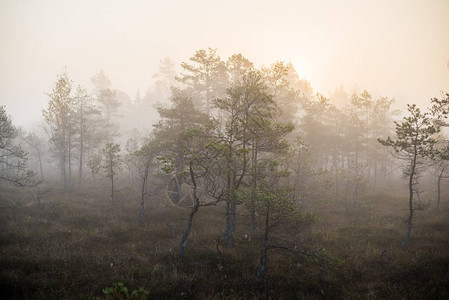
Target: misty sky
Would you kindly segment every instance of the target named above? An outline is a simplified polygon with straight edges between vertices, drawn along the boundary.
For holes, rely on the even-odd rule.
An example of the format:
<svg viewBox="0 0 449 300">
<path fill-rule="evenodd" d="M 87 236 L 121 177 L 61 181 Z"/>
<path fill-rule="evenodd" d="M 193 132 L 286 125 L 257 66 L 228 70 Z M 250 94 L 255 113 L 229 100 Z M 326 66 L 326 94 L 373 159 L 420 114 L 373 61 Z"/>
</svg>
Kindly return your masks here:
<svg viewBox="0 0 449 300">
<path fill-rule="evenodd" d="M 300 75 L 310 81 L 315 91 L 327 95 L 342 83 L 349 93 L 356 87 L 360 90 L 366 89 L 376 96 L 395 97 L 399 103 L 418 103 L 425 106 L 431 97 L 438 97 L 441 90 L 449 91 L 449 1 L 392 1 L 283 1 L 243 1 L 197 1 L 180 0 L 132 1 L 0 0 L 0 105 L 6 105 L 16 124 L 28 126 L 41 119 L 41 109 L 46 108 L 48 97 L 44 94 L 50 92 L 58 74 L 67 66 L 67 72 L 74 81 L 92 89 L 90 78 L 102 68 L 112 81 L 113 88 L 125 91 L 133 99 L 138 88 L 142 96 L 153 82 L 152 76 L 157 70 L 159 59 L 168 56 L 178 65 L 193 55 L 196 50 L 209 47 L 216 48 L 224 61 L 234 53 L 242 53 L 258 66 L 281 60 L 292 62 Z"/>
</svg>

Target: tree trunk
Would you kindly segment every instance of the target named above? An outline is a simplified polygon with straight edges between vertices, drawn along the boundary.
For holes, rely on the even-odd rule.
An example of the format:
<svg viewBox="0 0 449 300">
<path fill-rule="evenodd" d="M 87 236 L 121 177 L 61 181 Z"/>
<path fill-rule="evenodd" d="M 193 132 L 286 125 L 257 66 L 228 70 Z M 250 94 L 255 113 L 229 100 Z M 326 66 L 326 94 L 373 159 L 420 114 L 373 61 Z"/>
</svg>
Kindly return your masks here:
<svg viewBox="0 0 449 300">
<path fill-rule="evenodd" d="M 181 261 L 183 260 L 186 247 L 191 228 L 193 221 L 194 216 L 198 210 L 198 200 L 194 198 L 190 214 L 189 215 L 185 228 L 180 244 L 179 258 Z"/>
<path fill-rule="evenodd" d="M 79 172 L 78 187 L 79 191 L 81 191 L 82 181 L 83 163 L 84 147 L 84 135 L 81 131 L 80 136 L 80 149 L 79 166 Z"/>
<path fill-rule="evenodd" d="M 413 210 L 413 179 L 415 175 L 416 162 L 417 158 L 416 145 L 415 147 L 415 154 L 413 160 L 411 164 L 409 180 L 409 216 L 407 220 L 407 230 L 404 238 L 402 243 L 402 247 L 405 248 L 409 240 L 412 228 Z"/>
<path fill-rule="evenodd" d="M 40 208 L 41 203 L 40 199 L 41 197 L 39 185 L 37 187 L 37 200 L 36 198 L 37 202 L 37 204 Z"/>
<path fill-rule="evenodd" d="M 339 187 L 338 176 L 338 167 L 336 149 L 334 146 L 333 150 L 332 159 L 333 160 L 332 164 L 333 168 L 335 185 L 334 188 L 334 195 L 335 201 L 337 201 L 339 197 L 338 196 Z"/>
<path fill-rule="evenodd" d="M 441 190 L 441 181 L 444 170 L 443 168 L 443 171 L 441 171 L 438 177 L 438 189 L 437 193 L 438 191 L 437 198 L 437 211 L 439 211 L 440 204 Z"/>
<path fill-rule="evenodd" d="M 347 172 L 346 177 L 346 181 L 345 198 L 344 202 L 347 203 L 349 195 L 350 181 L 350 168 L 349 155 L 347 158 L 347 169 L 346 167 Z"/>
<path fill-rule="evenodd" d="M 210 85 L 209 80 L 210 82 L 209 76 L 207 76 L 206 81 L 206 93 L 205 97 L 206 103 L 206 114 L 209 115 L 210 115 Z"/>
<path fill-rule="evenodd" d="M 71 179 L 72 175 L 71 168 L 71 139 L 72 137 L 70 132 L 68 139 L 68 185 L 72 186 L 71 185 Z"/>
<path fill-rule="evenodd" d="M 356 180 L 356 185 L 354 189 L 353 198 L 352 197 L 353 206 L 355 209 L 357 202 L 358 195 L 359 183 L 359 179 L 357 175 Z"/>
<path fill-rule="evenodd" d="M 38 155 L 39 166 L 40 172 L 40 176 L 42 182 L 44 179 L 43 172 L 42 161 L 41 152 L 39 151 L 37 151 Z"/>
<path fill-rule="evenodd" d="M 197 195 L 197 188 L 192 167 L 190 165 L 190 173 L 193 185 L 193 203 L 185 228 L 180 244 L 179 257 L 180 261 L 182 261 L 184 257 L 185 250 L 187 245 L 187 242 L 190 232 L 193 221 L 194 215 L 198 212 L 199 206 L 199 199 Z"/>
<path fill-rule="evenodd" d="M 146 188 L 147 182 L 148 172 L 146 169 L 144 176 L 142 184 L 141 195 L 141 210 L 139 219 L 139 223 L 142 225 L 144 224 L 145 212 L 145 200 Z"/>
<path fill-rule="evenodd" d="M 64 192 L 66 191 L 67 187 L 66 169 L 66 160 L 65 153 L 63 153 L 62 152 L 60 161 L 61 175 L 63 184 Z"/>
<path fill-rule="evenodd" d="M 438 190 L 437 207 L 437 211 L 438 211 L 440 207 L 441 191 L 441 179 L 444 178 L 448 178 L 443 176 L 445 170 L 449 165 L 449 164 L 445 166 L 441 169 L 441 170 L 438 177 Z"/>
<path fill-rule="evenodd" d="M 236 210 L 236 205 L 234 197 L 234 193 L 233 189 L 231 189 L 229 197 L 229 202 L 227 203 L 226 212 L 226 247 L 230 249 L 233 245 L 233 234 L 235 230 Z"/>
<path fill-rule="evenodd" d="M 114 202 L 114 177 L 112 173 L 111 175 L 111 203 L 113 206 Z"/>
<path fill-rule="evenodd" d="M 231 152 L 229 152 L 228 163 L 227 168 L 228 166 L 227 175 L 227 181 L 226 185 L 227 191 L 226 208 L 226 212 L 225 219 L 226 217 L 225 231 L 226 248 L 232 247 L 232 236 L 230 235 L 231 229 L 231 205 L 233 196 L 232 185 L 232 180 L 231 169 L 230 160 Z M 229 147 L 230 149 L 231 151 L 231 147 Z"/>
<path fill-rule="evenodd" d="M 233 198 L 233 202 L 231 203 L 230 220 L 230 231 L 229 233 L 231 245 L 229 246 L 232 246 L 232 241 L 236 226 L 236 205 L 234 197 Z"/>
<path fill-rule="evenodd" d="M 353 197 L 353 205 L 355 208 L 356 203 L 358 200 L 358 190 L 359 172 L 359 150 L 358 139 L 357 139 L 355 147 L 355 175 L 356 185 Z"/>
<path fill-rule="evenodd" d="M 376 193 L 377 191 L 377 187 L 378 169 L 378 164 L 377 151 L 378 143 L 375 144 L 374 162 L 374 184 L 373 188 Z"/>
<path fill-rule="evenodd" d="M 255 143 L 255 144 L 252 151 L 252 174 L 253 172 L 252 181 L 252 189 L 250 213 L 250 233 L 252 238 L 254 238 L 255 232 L 255 206 L 257 183 L 257 143 Z"/>
<path fill-rule="evenodd" d="M 230 199 L 227 199 L 226 203 L 225 220 L 225 233 L 226 247 L 231 247 L 232 245 L 232 241 L 228 241 L 230 240 L 229 234 L 230 230 Z"/>
<path fill-rule="evenodd" d="M 265 217 L 265 223 L 264 234 L 262 240 L 262 247 L 261 256 L 260 260 L 261 266 L 260 270 L 257 273 L 257 279 L 260 280 L 262 279 L 265 273 L 267 267 L 268 259 L 267 252 L 268 254 L 268 247 L 269 227 L 269 222 L 270 206 L 268 201 L 267 204 L 267 211 Z"/>
<path fill-rule="evenodd" d="M 405 248 L 409 240 L 411 232 L 412 226 L 412 220 L 413 214 L 411 211 L 409 217 L 407 220 L 407 228 L 405 236 L 402 243 L 402 247 Z"/>
</svg>

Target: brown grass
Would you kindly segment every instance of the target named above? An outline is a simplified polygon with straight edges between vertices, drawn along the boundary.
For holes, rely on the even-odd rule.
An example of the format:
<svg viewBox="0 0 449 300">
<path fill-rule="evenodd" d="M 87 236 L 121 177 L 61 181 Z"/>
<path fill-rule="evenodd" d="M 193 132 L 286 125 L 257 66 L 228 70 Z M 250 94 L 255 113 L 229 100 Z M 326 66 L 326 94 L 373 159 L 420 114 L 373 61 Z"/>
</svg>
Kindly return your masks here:
<svg viewBox="0 0 449 300">
<path fill-rule="evenodd" d="M 257 299 L 261 298 L 278 299 L 449 299 L 449 211 L 445 207 L 437 214 L 432 206 L 417 215 L 409 246 L 404 250 L 399 246 L 405 230 L 406 201 L 400 197 L 381 195 L 366 197 L 356 208 L 332 201 L 304 203 L 305 207 L 317 217 L 316 222 L 303 231 L 303 247 L 316 250 L 324 257 L 333 258 L 326 263 L 300 258 L 279 250 L 270 252 L 268 274 L 263 282 L 256 281 L 254 276 L 259 264 L 259 242 L 238 238 L 248 232 L 247 214 L 242 208 L 238 221 L 236 246 L 231 250 L 222 249 L 225 260 L 224 268 L 218 267 L 219 257 L 215 249 L 215 240 L 221 236 L 224 226 L 223 207 L 201 208 L 195 219 L 186 254 L 186 261 L 181 265 L 177 259 L 178 245 L 188 213 L 188 208 L 171 207 L 158 200 L 147 205 L 145 226 L 138 225 L 139 197 L 131 192 L 121 194 L 115 206 L 111 205 L 98 189 L 82 193 L 71 192 L 64 195 L 56 191 L 47 194 L 41 206 L 29 205 L 29 193 L 6 190 L 0 192 L 0 295 L 4 298 L 27 299 L 59 299 L 66 298 L 85 299 L 103 297 L 102 289 L 122 281 L 130 290 L 142 287 L 150 292 L 150 299 Z"/>
</svg>

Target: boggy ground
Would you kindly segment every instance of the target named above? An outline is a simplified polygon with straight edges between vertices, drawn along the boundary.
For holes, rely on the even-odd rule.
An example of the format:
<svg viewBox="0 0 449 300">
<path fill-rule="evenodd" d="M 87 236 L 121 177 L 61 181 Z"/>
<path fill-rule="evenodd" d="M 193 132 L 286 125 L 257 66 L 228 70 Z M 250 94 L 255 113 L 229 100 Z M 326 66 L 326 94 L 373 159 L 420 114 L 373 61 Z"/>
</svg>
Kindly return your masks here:
<svg viewBox="0 0 449 300">
<path fill-rule="evenodd" d="M 263 281 L 254 280 L 259 264 L 260 242 L 242 238 L 248 231 L 248 215 L 243 209 L 239 212 L 235 248 L 228 250 L 220 248 L 224 256 L 224 267 L 220 266 L 216 243 L 223 231 L 224 225 L 223 207 L 202 207 L 195 219 L 184 262 L 180 264 L 177 259 L 178 246 L 189 208 L 169 206 L 162 201 L 148 201 L 145 226 L 138 225 L 139 195 L 131 191 L 121 193 L 113 207 L 107 200 L 107 191 L 96 188 L 83 193 L 71 192 L 65 194 L 55 191 L 47 193 L 39 208 L 32 200 L 30 192 L 5 189 L 0 191 L 0 294 L 2 298 L 29 299 L 81 299 L 104 298 L 103 289 L 121 281 L 131 291 L 141 287 L 147 291 L 149 299 L 375 299 L 383 298 L 398 299 L 449 299 L 449 207 L 444 205 L 437 214 L 433 203 L 425 210 L 417 214 L 409 246 L 404 250 L 399 246 L 404 233 L 407 213 L 406 195 L 394 196 L 378 194 L 362 199 L 356 207 L 339 202 L 319 201 L 304 203 L 305 208 L 315 214 L 315 222 L 304 230 L 303 245 L 326 257 L 323 261 L 298 257 L 281 250 L 272 250 L 269 259 L 269 268 Z"/>
</svg>

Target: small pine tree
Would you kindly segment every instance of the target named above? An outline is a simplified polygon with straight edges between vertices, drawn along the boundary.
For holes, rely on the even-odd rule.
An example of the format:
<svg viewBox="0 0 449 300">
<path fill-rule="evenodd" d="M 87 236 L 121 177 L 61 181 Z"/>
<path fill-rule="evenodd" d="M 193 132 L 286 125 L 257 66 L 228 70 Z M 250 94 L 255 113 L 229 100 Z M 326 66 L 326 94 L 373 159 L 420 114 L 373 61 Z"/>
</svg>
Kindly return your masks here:
<svg viewBox="0 0 449 300">
<path fill-rule="evenodd" d="M 118 172 L 120 171 L 122 163 L 122 158 L 120 154 L 120 144 L 108 143 L 101 149 L 97 156 L 95 154 L 88 164 L 94 174 L 95 174 L 102 170 L 104 177 L 109 178 L 111 183 L 111 203 L 114 204 L 115 196 L 115 189 L 114 184 L 117 178 Z"/>
<path fill-rule="evenodd" d="M 408 243 L 412 228 L 412 224 L 413 214 L 415 209 L 413 203 L 413 197 L 416 190 L 418 167 L 420 163 L 420 159 L 427 158 L 433 159 L 437 152 L 435 148 L 436 140 L 432 137 L 439 129 L 433 125 L 429 113 L 422 113 L 414 103 L 413 105 L 408 105 L 409 116 L 404 118 L 403 122 L 395 122 L 396 126 L 396 139 L 394 140 L 389 137 L 385 140 L 377 139 L 383 146 L 391 147 L 394 151 L 395 157 L 406 162 L 403 169 L 404 175 L 408 176 L 409 196 L 409 215 L 407 221 L 407 230 L 401 246 L 405 247 Z"/>
</svg>

